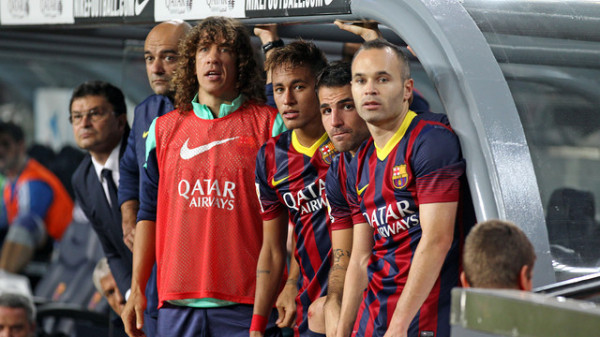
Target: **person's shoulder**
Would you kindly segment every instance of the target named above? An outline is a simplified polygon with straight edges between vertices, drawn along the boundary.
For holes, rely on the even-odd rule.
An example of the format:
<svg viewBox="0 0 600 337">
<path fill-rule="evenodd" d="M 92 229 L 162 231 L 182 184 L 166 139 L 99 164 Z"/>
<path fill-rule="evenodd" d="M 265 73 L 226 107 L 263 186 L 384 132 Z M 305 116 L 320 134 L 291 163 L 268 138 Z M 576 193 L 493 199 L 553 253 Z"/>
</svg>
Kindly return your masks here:
<svg viewBox="0 0 600 337">
<path fill-rule="evenodd" d="M 81 161 L 80 163 L 74 172 L 72 176 L 72 179 L 75 183 L 75 181 L 80 182 L 84 180 L 86 176 L 90 169 L 93 169 L 93 163 L 92 163 L 90 154 L 89 153 L 85 155 L 85 156 Z"/>
<path fill-rule="evenodd" d="M 135 114 L 136 116 L 143 113 L 151 113 L 155 116 L 159 116 L 164 114 L 175 109 L 173 103 L 169 97 L 162 95 L 153 94 L 149 96 L 135 107 Z"/>
<path fill-rule="evenodd" d="M 153 105 L 168 103 L 172 105 L 172 101 L 170 100 L 168 96 L 162 95 L 152 94 L 145 99 L 136 106 L 136 108 L 140 107 L 141 108 L 148 106 L 155 106 Z"/>
<path fill-rule="evenodd" d="M 446 126 L 450 126 L 449 119 L 448 121 L 447 115 L 441 113 L 427 112 L 420 112 L 422 113 L 418 113 L 414 120 L 418 122 L 421 121 L 436 123 L 440 123 Z"/>
<path fill-rule="evenodd" d="M 271 113 L 277 113 L 277 109 L 267 104 L 262 102 L 258 102 L 254 100 L 248 100 L 243 103 L 241 107 L 247 110 L 253 110 L 258 112 Z"/>
</svg>

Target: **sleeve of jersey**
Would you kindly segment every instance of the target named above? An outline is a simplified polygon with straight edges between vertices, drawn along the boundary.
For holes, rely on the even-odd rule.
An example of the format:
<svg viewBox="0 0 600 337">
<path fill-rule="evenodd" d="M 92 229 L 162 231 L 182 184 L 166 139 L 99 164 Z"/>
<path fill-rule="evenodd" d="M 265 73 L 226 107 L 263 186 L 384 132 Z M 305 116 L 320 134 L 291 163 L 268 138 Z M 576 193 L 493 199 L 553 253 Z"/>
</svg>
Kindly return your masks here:
<svg viewBox="0 0 600 337">
<path fill-rule="evenodd" d="M 131 200 L 139 200 L 139 169 L 137 161 L 135 144 L 136 146 L 136 121 L 134 120 L 133 126 L 128 137 L 126 149 L 119 163 L 119 172 L 120 176 L 118 192 L 118 202 L 120 206 L 125 202 Z M 137 107 L 135 113 L 138 114 Z"/>
<path fill-rule="evenodd" d="M 265 153 L 268 144 L 264 144 L 261 148 L 258 153 L 256 161 L 255 181 L 257 194 L 261 209 L 261 215 L 263 220 L 270 220 L 275 218 L 281 214 L 285 209 L 272 186 L 268 183 L 268 167 L 267 158 Z"/>
<path fill-rule="evenodd" d="M 51 187 L 43 181 L 34 180 L 26 183 L 21 186 L 18 194 L 19 198 L 18 202 L 19 204 L 19 211 L 18 218 L 33 214 L 42 219 L 44 218 L 53 201 L 53 192 Z"/>
<path fill-rule="evenodd" d="M 140 176 L 141 181 L 140 194 L 140 206 L 138 214 L 137 221 L 145 220 L 156 221 L 156 211 L 158 191 L 159 175 L 158 164 L 156 152 L 156 132 L 155 130 L 156 118 L 149 127 L 148 136 L 146 140 L 146 162 Z"/>
<path fill-rule="evenodd" d="M 346 170 L 347 174 L 346 180 L 347 186 L 347 201 L 350 207 L 352 219 L 353 224 L 358 224 L 368 222 L 364 217 L 360 208 L 360 203 L 358 198 L 358 194 L 356 189 L 357 159 L 355 155 L 355 158 L 351 161 Z"/>
<path fill-rule="evenodd" d="M 423 204 L 427 203 L 454 202 L 459 200 L 460 183 L 460 179 L 465 170 L 465 163 L 461 156 L 460 146 L 457 138 L 455 134 L 444 126 L 435 124 L 425 126 L 417 137 L 413 148 L 413 152 L 411 156 L 412 169 L 416 177 L 417 192 L 419 203 Z"/>
<path fill-rule="evenodd" d="M 340 182 L 339 167 L 339 160 L 343 160 L 339 157 L 344 155 L 340 154 L 334 161 L 328 170 L 326 178 L 326 192 L 329 214 L 332 224 L 332 230 L 338 230 L 352 228 L 353 224 L 352 219 L 352 213 L 343 191 L 341 184 L 345 184 L 345 181 Z"/>
</svg>

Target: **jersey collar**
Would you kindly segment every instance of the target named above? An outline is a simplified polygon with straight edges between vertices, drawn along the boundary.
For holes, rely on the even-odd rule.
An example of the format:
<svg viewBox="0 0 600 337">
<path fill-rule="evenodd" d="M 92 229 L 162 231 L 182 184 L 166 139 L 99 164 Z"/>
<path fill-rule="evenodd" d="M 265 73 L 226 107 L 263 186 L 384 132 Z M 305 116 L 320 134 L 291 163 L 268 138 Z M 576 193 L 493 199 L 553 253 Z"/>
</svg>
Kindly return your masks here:
<svg viewBox="0 0 600 337">
<path fill-rule="evenodd" d="M 194 113 L 201 119 L 210 120 L 215 119 L 211 111 L 207 105 L 198 102 L 198 95 L 196 94 L 192 101 L 192 105 Z M 245 100 L 242 94 L 240 94 L 229 104 L 225 103 L 221 104 L 219 113 L 217 118 L 221 118 L 226 116 L 238 109 L 242 104 Z"/>
<path fill-rule="evenodd" d="M 381 150 L 375 143 L 377 158 L 382 162 L 391 152 L 404 136 L 413 119 L 417 116 L 415 112 L 409 110 L 400 127 L 392 137 L 385 145 Z"/>
<path fill-rule="evenodd" d="M 320 146 L 327 140 L 327 133 L 325 133 L 316 141 L 309 147 L 306 147 L 301 144 L 296 135 L 295 130 L 292 130 L 292 145 L 293 147 L 296 151 L 309 157 L 312 157 Z"/>
</svg>

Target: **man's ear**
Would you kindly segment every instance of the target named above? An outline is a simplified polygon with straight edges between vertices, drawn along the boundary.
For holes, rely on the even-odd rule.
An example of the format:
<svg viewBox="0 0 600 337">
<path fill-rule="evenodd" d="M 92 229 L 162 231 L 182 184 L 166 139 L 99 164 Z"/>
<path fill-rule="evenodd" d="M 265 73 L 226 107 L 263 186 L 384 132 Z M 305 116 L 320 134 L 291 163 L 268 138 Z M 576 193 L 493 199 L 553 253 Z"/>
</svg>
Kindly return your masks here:
<svg viewBox="0 0 600 337">
<path fill-rule="evenodd" d="M 463 271 L 461 271 L 460 276 L 460 280 L 462 284 L 462 287 L 467 288 L 471 287 L 466 278 L 465 272 Z"/>
<path fill-rule="evenodd" d="M 518 283 L 519 290 L 527 291 L 531 291 L 532 289 L 532 271 L 530 267 L 526 265 L 523 265 L 520 271 L 519 276 L 519 285 Z"/>
<path fill-rule="evenodd" d="M 127 123 L 127 115 L 128 114 L 124 113 L 118 116 L 117 115 L 117 119 L 119 123 L 119 128 L 122 130 L 124 130 Z"/>
</svg>

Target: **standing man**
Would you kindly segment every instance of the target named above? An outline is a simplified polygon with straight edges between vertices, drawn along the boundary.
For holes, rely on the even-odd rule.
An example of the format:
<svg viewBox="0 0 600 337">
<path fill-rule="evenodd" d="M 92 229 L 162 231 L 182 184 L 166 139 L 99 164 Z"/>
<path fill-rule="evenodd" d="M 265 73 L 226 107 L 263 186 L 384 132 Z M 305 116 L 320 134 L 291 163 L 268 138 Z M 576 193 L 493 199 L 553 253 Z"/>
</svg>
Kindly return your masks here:
<svg viewBox="0 0 600 337">
<path fill-rule="evenodd" d="M 173 103 L 175 91 L 171 81 L 178 64 L 178 43 L 192 27 L 188 24 L 182 21 L 173 20 L 160 23 L 153 28 L 146 37 L 144 48 L 144 56 L 149 83 L 154 93 L 137 105 L 135 109 L 133 126 L 129 136 L 125 152 L 120 162 L 120 181 L 118 193 L 123 220 L 124 243 L 132 250 L 134 229 L 139 205 L 139 184 L 141 171 L 145 162 L 145 143 L 148 129 L 153 119 L 175 109 Z"/>
<path fill-rule="evenodd" d="M 59 241 L 71 221 L 73 204 L 70 196 L 58 178 L 50 171 L 35 160 L 26 156 L 24 134 L 22 128 L 11 122 L 0 122 L 0 170 L 6 177 L 3 192 L 3 208 L 0 221 L 0 227 L 9 228 L 2 246 L 0 257 L 0 269 L 13 273 L 19 273 L 32 258 L 36 250 L 48 245 L 50 238 Z"/>
<path fill-rule="evenodd" d="M 130 132 L 125 152 L 120 162 L 120 181 L 118 193 L 122 216 L 123 239 L 128 248 L 133 251 L 133 243 L 137 213 L 139 209 L 140 191 L 140 179 L 145 161 L 145 144 L 150 124 L 155 118 L 174 110 L 173 102 L 175 91 L 171 81 L 178 64 L 178 43 L 192 27 L 183 21 L 166 21 L 155 26 L 146 37 L 144 48 L 144 56 L 149 83 L 155 93 L 146 99 L 135 108 L 133 128 Z M 155 336 L 156 322 L 158 315 L 158 299 L 156 287 L 156 272 L 154 268 L 146 289 L 148 303 L 145 313 L 145 334 L 150 337 Z"/>
<path fill-rule="evenodd" d="M 106 82 L 98 81 L 91 81 L 79 85 L 73 92 L 70 103 L 70 113 L 69 120 L 72 124 L 75 141 L 80 148 L 89 152 L 82 161 L 73 175 L 72 180 L 76 199 L 97 233 L 120 291 L 125 295 L 131 284 L 132 254 L 123 241 L 123 233 L 121 223 L 121 217 L 117 197 L 117 190 L 119 179 L 119 160 L 125 149 L 129 128 L 126 117 L 126 110 L 125 99 L 120 89 Z"/>
<path fill-rule="evenodd" d="M 143 314 L 146 305 L 145 286 L 155 260 L 157 265 L 159 308 L 157 336 L 196 336 L 200 335 L 247 336 L 251 321 L 256 277 L 247 267 L 256 265 L 261 244 L 262 230 L 254 184 L 254 159 L 262 143 L 281 131 L 272 128 L 278 111 L 264 104 L 264 85 L 251 47 L 249 33 L 239 21 L 227 18 L 209 17 L 192 29 L 181 43 L 179 67 L 175 79 L 177 89 L 175 98 L 177 110 L 157 118 L 150 126 L 146 144 L 147 159 L 142 177 L 140 208 L 134 241 L 134 264 L 131 295 L 122 315 L 129 336 L 142 336 Z M 267 326 L 269 335 L 278 336 L 281 332 L 274 324 L 274 314 Z"/>
<path fill-rule="evenodd" d="M 32 300 L 22 294 L 2 293 L 0 296 L 0 336 L 21 337 L 34 337 L 36 328 L 35 314 L 35 308 Z"/>
<path fill-rule="evenodd" d="M 268 141 L 259 151 L 256 161 L 256 184 L 262 211 L 264 238 L 257 269 L 257 287 L 251 336 L 261 336 L 262 331 L 260 322 L 265 320 L 275 302 L 278 288 L 285 266 L 288 218 L 294 223 L 295 258 L 300 266 L 301 289 L 297 298 L 297 312 L 298 332 L 303 336 L 321 335 L 325 332 L 323 326 L 313 327 L 309 319 L 317 322 L 323 311 L 315 307 L 313 318 L 308 312 L 310 305 L 326 294 L 327 280 L 330 267 L 331 247 L 330 228 L 325 206 L 325 175 L 336 152 L 324 129 L 319 116 L 319 103 L 315 91 L 316 75 L 328 64 L 323 53 L 312 43 L 298 41 L 272 51 L 265 65 L 271 74 L 275 102 L 286 126 L 290 131 Z M 297 289 L 298 280 L 290 279 L 286 285 Z"/>
<path fill-rule="evenodd" d="M 408 108 L 413 86 L 407 57 L 395 46 L 380 39 L 364 43 L 355 56 L 352 66 L 352 93 L 360 115 L 366 122 L 372 136 L 359 150 L 348 172 L 350 206 L 353 212 L 354 232 L 355 238 L 345 283 L 338 336 L 348 336 L 355 317 L 354 336 L 450 336 L 449 319 L 450 290 L 459 283 L 459 241 L 464 222 L 456 210 L 462 207 L 464 195 L 464 165 L 457 137 L 442 118 L 434 118 L 427 114 L 418 115 Z M 362 296 L 362 304 L 357 308 Z"/>
</svg>

